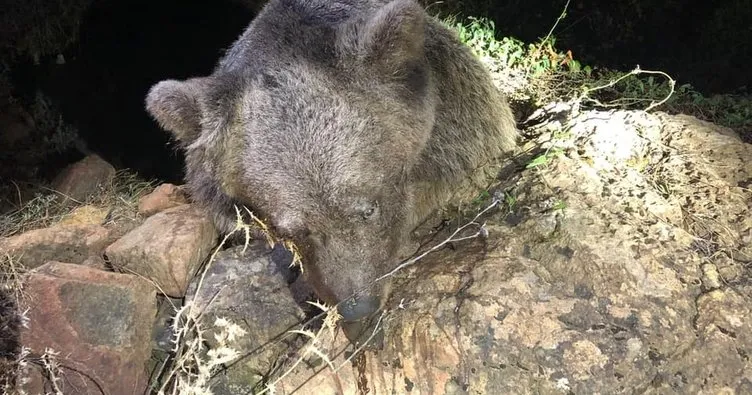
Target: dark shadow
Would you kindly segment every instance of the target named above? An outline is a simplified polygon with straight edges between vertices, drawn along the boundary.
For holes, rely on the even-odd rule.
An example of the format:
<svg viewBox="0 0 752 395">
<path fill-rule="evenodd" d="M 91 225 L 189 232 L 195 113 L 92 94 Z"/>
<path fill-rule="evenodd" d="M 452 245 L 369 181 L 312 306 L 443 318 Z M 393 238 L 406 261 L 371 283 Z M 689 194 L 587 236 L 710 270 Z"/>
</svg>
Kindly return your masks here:
<svg viewBox="0 0 752 395">
<path fill-rule="evenodd" d="M 149 88 L 159 80 L 171 78 L 180 79 L 209 74 L 220 57 L 251 21 L 253 16 L 251 11 L 235 3 L 170 0 L 153 1 L 147 0 L 106 0 L 94 2 L 82 21 L 79 42 L 64 52 L 65 64 L 56 64 L 55 59 L 43 59 L 39 67 L 30 64 L 16 66 L 15 86 L 31 99 L 35 90 L 40 89 L 53 98 L 60 107 L 66 121 L 76 126 L 88 149 L 100 155 L 118 168 L 131 168 L 146 177 L 172 182 L 182 182 L 183 155 L 169 142 L 169 135 L 160 129 L 144 110 L 144 100 Z"/>
</svg>

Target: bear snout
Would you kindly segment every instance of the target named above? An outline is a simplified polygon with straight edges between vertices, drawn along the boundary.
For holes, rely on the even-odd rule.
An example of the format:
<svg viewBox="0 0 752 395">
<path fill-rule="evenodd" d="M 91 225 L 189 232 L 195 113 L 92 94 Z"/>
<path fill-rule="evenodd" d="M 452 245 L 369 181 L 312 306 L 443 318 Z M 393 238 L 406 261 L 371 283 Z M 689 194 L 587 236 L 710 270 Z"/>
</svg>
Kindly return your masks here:
<svg viewBox="0 0 752 395">
<path fill-rule="evenodd" d="M 352 297 L 342 302 L 338 307 L 338 311 L 344 321 L 359 321 L 372 315 L 380 309 L 380 296 L 368 295 L 363 295 Z"/>
</svg>

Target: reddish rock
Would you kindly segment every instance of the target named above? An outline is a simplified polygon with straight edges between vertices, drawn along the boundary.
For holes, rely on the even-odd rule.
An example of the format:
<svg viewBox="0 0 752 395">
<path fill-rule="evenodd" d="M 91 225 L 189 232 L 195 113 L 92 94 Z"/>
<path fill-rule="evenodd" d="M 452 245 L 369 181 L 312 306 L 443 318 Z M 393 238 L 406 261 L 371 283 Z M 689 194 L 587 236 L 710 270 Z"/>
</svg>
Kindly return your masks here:
<svg viewBox="0 0 752 395">
<path fill-rule="evenodd" d="M 142 197 L 139 201 L 138 212 L 145 216 L 150 216 L 166 209 L 182 205 L 188 203 L 188 199 L 185 191 L 181 188 L 172 184 L 166 183 L 159 186 L 151 193 Z"/>
<path fill-rule="evenodd" d="M 136 276 L 106 272 L 79 265 L 57 262 L 49 262 L 29 275 L 24 291 L 28 297 L 24 299 L 24 308 L 28 309 L 28 324 L 21 334 L 21 343 L 30 348 L 32 355 L 37 356 L 50 349 L 57 353 L 56 359 L 61 367 L 61 379 L 57 383 L 63 394 L 98 394 L 105 393 L 113 395 L 143 393 L 148 384 L 148 372 L 144 369 L 150 356 L 150 342 L 151 330 L 156 314 L 156 291 L 152 285 Z M 31 381 L 23 388 L 29 393 L 44 393 L 45 385 L 49 390 L 49 383 L 42 383 L 39 375 L 31 375 Z"/>
<path fill-rule="evenodd" d="M 92 154 L 66 168 L 57 176 L 53 182 L 53 188 L 64 195 L 78 201 L 84 201 L 92 195 L 100 191 L 101 186 L 111 182 L 116 172 L 113 166 L 97 155 Z"/>
<path fill-rule="evenodd" d="M 105 249 L 105 255 L 115 269 L 136 273 L 155 282 L 164 294 L 171 297 L 182 297 L 185 293 L 189 282 L 199 265 L 203 262 L 217 242 L 218 234 L 209 217 L 192 205 L 188 204 L 168 209 L 150 217 L 140 226 L 130 231 L 117 241 Z"/>
<path fill-rule="evenodd" d="M 91 224 L 59 224 L 52 227 L 32 230 L 16 236 L 0 239 L 0 253 L 9 254 L 26 268 L 36 268 L 51 260 L 64 261 L 74 263 L 81 263 L 90 256 L 101 255 L 104 249 L 110 241 L 110 232 L 102 226 Z"/>
</svg>

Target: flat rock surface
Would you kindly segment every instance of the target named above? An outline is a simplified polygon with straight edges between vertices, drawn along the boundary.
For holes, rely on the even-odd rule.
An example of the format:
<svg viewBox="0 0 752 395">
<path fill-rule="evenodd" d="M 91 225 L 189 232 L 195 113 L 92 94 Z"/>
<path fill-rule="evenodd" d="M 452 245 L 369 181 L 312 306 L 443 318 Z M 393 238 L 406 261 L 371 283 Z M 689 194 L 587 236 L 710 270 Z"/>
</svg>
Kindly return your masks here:
<svg viewBox="0 0 752 395">
<path fill-rule="evenodd" d="M 32 230 L 9 238 L 0 239 L 0 252 L 11 256 L 23 266 L 29 269 L 36 268 L 51 260 L 55 260 L 76 263 L 81 263 L 91 256 L 101 255 L 110 240 L 110 231 L 101 225 L 88 223 L 61 223 L 50 227 Z"/>
<path fill-rule="evenodd" d="M 151 352 L 150 341 L 151 330 L 156 312 L 156 293 L 151 284 L 135 276 L 105 272 L 85 266 L 58 262 L 49 262 L 29 275 L 24 286 L 25 299 L 23 309 L 28 307 L 28 323 L 21 333 L 21 343 L 31 349 L 32 355 L 42 355 L 48 348 L 56 353 L 55 359 L 60 367 L 58 385 L 62 393 L 93 394 L 135 394 L 147 387 L 148 373 L 144 368 Z M 32 375 L 25 388 L 30 393 L 42 393 L 42 389 L 50 390 L 50 382 L 37 375 Z"/>
<path fill-rule="evenodd" d="M 184 295 L 189 282 L 199 266 L 209 255 L 217 242 L 218 234 L 209 217 L 191 205 L 181 205 L 161 212 L 148 218 L 139 226 L 129 232 L 106 249 L 105 253 L 109 261 L 115 269 L 137 274 L 153 281 L 159 288 L 161 293 L 171 297 L 180 297 Z"/>
<path fill-rule="evenodd" d="M 305 363 L 293 364 L 301 354 L 287 360 L 285 369 L 269 380 L 278 393 L 291 393 L 299 387 L 309 393 L 368 393 L 529 394 L 605 393 L 618 394 L 750 393 L 752 386 L 751 290 L 748 265 L 752 220 L 752 146 L 741 142 L 734 133 L 690 117 L 636 112 L 589 112 L 576 119 L 566 136 L 543 130 L 537 142 L 545 149 L 563 149 L 561 156 L 551 155 L 546 165 L 523 171 L 494 212 L 482 219 L 489 236 L 460 242 L 431 254 L 397 275 L 393 294 L 381 323 L 385 333 L 385 349 L 350 361 L 347 350 L 353 351 L 340 332 L 322 331 L 316 343 L 318 352 L 304 354 Z M 319 358 L 320 353 L 331 357 L 331 365 Z M 450 233 L 442 231 L 435 240 L 440 241 Z"/>
</svg>

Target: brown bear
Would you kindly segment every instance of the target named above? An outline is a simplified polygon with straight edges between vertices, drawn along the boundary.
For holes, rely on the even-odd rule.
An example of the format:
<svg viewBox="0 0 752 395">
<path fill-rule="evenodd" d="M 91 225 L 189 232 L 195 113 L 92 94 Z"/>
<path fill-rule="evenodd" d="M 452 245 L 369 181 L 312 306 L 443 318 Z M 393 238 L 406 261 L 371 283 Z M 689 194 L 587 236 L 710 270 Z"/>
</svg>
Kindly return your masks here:
<svg viewBox="0 0 752 395">
<path fill-rule="evenodd" d="M 194 200 L 213 213 L 217 227 L 226 232 L 235 228 L 235 205 L 248 207 L 280 237 L 293 240 L 303 256 L 304 273 L 321 299 L 337 306 L 345 321 L 359 321 L 381 309 L 387 295 L 387 280 L 372 284 L 374 279 L 396 267 L 414 248 L 410 232 L 422 221 L 451 199 L 453 191 L 490 160 L 503 157 L 516 148 L 517 131 L 512 110 L 492 82 L 489 72 L 456 35 L 412 0 L 270 0 L 222 58 L 211 75 L 181 80 L 164 80 L 151 87 L 146 99 L 146 109 L 179 143 L 186 155 L 186 181 Z"/>
</svg>

